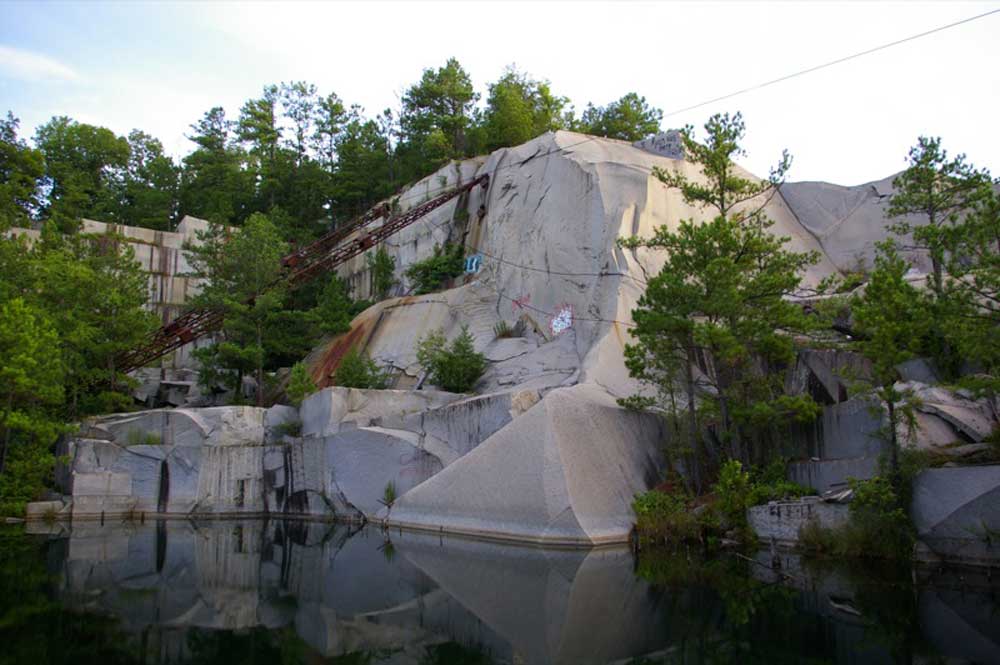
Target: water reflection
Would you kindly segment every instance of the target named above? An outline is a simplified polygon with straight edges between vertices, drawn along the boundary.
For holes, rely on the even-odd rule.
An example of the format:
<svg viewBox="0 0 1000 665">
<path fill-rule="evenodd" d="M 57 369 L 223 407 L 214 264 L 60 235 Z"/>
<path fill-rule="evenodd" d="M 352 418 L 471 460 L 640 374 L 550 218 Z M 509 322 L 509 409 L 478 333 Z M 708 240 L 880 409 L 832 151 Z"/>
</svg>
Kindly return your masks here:
<svg viewBox="0 0 1000 665">
<path fill-rule="evenodd" d="M 544 550 L 394 531 L 390 540 L 375 528 L 354 532 L 342 525 L 306 522 L 167 522 L 145 525 L 77 526 L 49 541 L 49 568 L 56 574 L 58 602 L 66 609 L 115 619 L 134 662 L 304 662 L 422 664 L 529 664 L 766 662 L 863 663 L 932 662 L 941 655 L 953 662 L 1000 662 L 1000 612 L 995 585 L 968 572 L 936 574 L 913 585 L 908 571 L 878 571 L 868 576 L 847 568 L 804 567 L 795 557 L 785 557 L 780 576 L 763 565 L 730 557 L 705 562 L 691 556 L 647 553 L 636 563 L 628 550 Z"/>
</svg>

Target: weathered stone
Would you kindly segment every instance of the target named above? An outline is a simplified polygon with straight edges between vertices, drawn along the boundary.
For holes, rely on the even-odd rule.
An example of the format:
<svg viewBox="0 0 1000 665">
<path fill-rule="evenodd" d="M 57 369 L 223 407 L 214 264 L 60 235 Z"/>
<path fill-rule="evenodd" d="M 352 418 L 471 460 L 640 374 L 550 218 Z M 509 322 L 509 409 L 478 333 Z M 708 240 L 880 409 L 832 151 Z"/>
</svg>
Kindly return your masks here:
<svg viewBox="0 0 1000 665">
<path fill-rule="evenodd" d="M 914 382 L 896 384 L 896 390 L 912 392 L 917 399 L 917 409 L 925 413 L 934 415 L 944 420 L 972 442 L 980 442 L 987 438 L 998 425 L 994 417 L 992 409 L 987 399 L 972 399 L 960 391 L 953 391 L 941 386 L 931 386 Z"/>
<path fill-rule="evenodd" d="M 928 384 L 938 383 L 940 379 L 936 370 L 929 359 L 923 358 L 915 358 L 897 365 L 896 369 L 898 370 L 901 380 L 909 382 L 918 382 Z"/>
<path fill-rule="evenodd" d="M 25 520 L 32 521 L 54 519 L 60 516 L 66 507 L 63 501 L 40 501 L 27 504 L 25 512 Z"/>
<path fill-rule="evenodd" d="M 456 394 L 434 391 L 363 390 L 338 387 L 324 389 L 307 397 L 300 408 L 300 415 L 302 422 L 302 437 L 327 436 L 338 433 L 344 423 L 352 423 L 358 426 L 368 426 L 377 418 L 387 423 L 392 418 L 398 418 L 452 402 L 463 397 Z"/>
<path fill-rule="evenodd" d="M 132 480 L 130 475 L 126 473 L 115 473 L 108 471 L 103 472 L 81 473 L 73 473 L 73 496 L 132 496 Z"/>
<path fill-rule="evenodd" d="M 767 543 L 773 539 L 779 543 L 787 545 L 798 541 L 800 530 L 812 521 L 823 528 L 836 528 L 846 523 L 849 518 L 849 506 L 842 504 L 823 501 L 816 497 L 806 497 L 800 500 L 790 501 L 770 502 L 766 505 L 754 506 L 747 510 L 747 519 L 750 527 L 762 542 Z"/>
<path fill-rule="evenodd" d="M 269 408 L 265 413 L 264 421 L 265 431 L 265 443 L 270 444 L 277 443 L 283 435 L 282 426 L 300 422 L 298 409 L 291 406 L 283 405 L 276 405 Z"/>
<path fill-rule="evenodd" d="M 910 514 L 919 537 L 933 550 L 951 559 L 994 565 L 1000 560 L 1000 555 L 993 541 L 1000 530 L 1000 465 L 925 469 L 914 479 Z"/>
<path fill-rule="evenodd" d="M 632 526 L 631 500 L 634 494 L 647 488 L 658 474 L 663 433 L 658 418 L 621 409 L 599 389 L 590 385 L 552 391 L 537 405 L 438 474 L 402 496 L 389 514 L 389 522 L 419 528 L 547 543 L 590 544 L 626 541 Z"/>
<path fill-rule="evenodd" d="M 827 460 L 805 460 L 789 462 L 787 471 L 789 479 L 806 487 L 812 488 L 818 492 L 825 492 L 833 488 L 846 487 L 849 478 L 861 480 L 868 479 L 874 476 L 878 470 L 878 457 L 856 457 Z"/>
<path fill-rule="evenodd" d="M 370 518 L 375 516 L 384 505 L 382 501 L 387 488 L 392 484 L 395 496 L 400 496 L 442 470 L 443 466 L 440 460 L 406 440 L 366 428 L 353 429 L 325 438 L 326 459 L 330 475 L 331 489 L 342 495 L 349 504 Z"/>
</svg>

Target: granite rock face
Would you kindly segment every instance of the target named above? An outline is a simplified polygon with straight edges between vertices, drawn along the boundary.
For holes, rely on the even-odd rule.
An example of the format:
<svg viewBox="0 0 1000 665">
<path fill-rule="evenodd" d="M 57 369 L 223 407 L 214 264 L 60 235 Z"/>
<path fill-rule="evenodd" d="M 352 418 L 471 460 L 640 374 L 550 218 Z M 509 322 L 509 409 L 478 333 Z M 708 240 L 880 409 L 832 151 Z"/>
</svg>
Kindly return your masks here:
<svg viewBox="0 0 1000 665">
<path fill-rule="evenodd" d="M 62 445 L 70 461 L 62 477 L 74 520 L 118 514 L 238 515 L 243 514 L 287 514 L 357 520 L 374 519 L 394 524 L 537 542 L 583 545 L 625 541 L 632 527 L 631 497 L 657 480 L 663 435 L 658 417 L 623 410 L 602 390 L 591 384 L 551 391 L 543 398 L 532 389 L 470 397 L 435 392 L 369 391 L 327 388 L 309 397 L 298 412 L 290 407 L 227 407 L 149 411 L 95 419 Z M 296 429 L 304 436 L 290 436 L 286 431 Z"/>
<path fill-rule="evenodd" d="M 1000 547 L 996 541 L 996 534 L 1000 532 L 1000 464 L 978 466 L 934 468 L 922 471 L 914 481 L 910 513 L 919 538 L 936 555 L 948 559 L 996 566 L 1000 561 Z"/>
<path fill-rule="evenodd" d="M 633 496 L 655 482 L 662 463 L 660 421 L 654 416 L 622 410 L 599 389 L 584 385 L 552 391 L 542 401 L 435 476 L 402 496 L 387 514 L 389 523 L 410 527 L 526 541 L 582 545 L 621 541 L 629 533 L 633 519 L 630 506 Z"/>
</svg>

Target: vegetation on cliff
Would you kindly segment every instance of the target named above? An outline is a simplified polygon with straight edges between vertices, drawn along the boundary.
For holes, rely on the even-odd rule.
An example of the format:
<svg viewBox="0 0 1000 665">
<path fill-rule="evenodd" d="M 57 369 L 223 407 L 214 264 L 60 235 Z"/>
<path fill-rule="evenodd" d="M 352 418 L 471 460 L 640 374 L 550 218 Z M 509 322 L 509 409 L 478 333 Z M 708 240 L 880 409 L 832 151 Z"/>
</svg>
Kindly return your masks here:
<svg viewBox="0 0 1000 665">
<path fill-rule="evenodd" d="M 578 118 L 567 98 L 554 93 L 550 83 L 509 66 L 488 88 L 484 98 L 474 89 L 470 75 L 454 57 L 439 67 L 429 68 L 403 93 L 399 112 L 388 109 L 371 116 L 362 108 L 303 80 L 263 86 L 260 96 L 247 100 L 234 115 L 214 106 L 189 127 L 193 150 L 177 162 L 166 153 L 160 140 L 137 129 L 122 137 L 109 130 L 58 115 L 36 129 L 32 148 L 18 136 L 18 122 L 12 112 L 0 121 L 0 216 L 10 224 L 25 225 L 33 221 L 53 220 L 63 232 L 74 231 L 80 217 L 169 231 L 187 214 L 224 225 L 241 226 L 255 213 L 268 214 L 285 241 L 304 243 L 332 225 L 357 215 L 407 184 L 429 174 L 450 160 L 482 154 L 503 147 L 517 145 L 550 130 L 565 129 L 630 140 L 657 132 L 662 113 L 633 91 L 601 107 L 590 103 Z"/>
</svg>

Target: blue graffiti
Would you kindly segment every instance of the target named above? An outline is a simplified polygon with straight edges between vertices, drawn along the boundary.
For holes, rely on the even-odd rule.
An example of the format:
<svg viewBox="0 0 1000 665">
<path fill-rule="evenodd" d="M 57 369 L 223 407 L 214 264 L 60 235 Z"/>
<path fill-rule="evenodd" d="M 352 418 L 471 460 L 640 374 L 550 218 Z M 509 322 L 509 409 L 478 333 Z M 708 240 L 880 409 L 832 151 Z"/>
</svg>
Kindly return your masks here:
<svg viewBox="0 0 1000 665">
<path fill-rule="evenodd" d="M 466 274 L 475 274 L 479 272 L 481 268 L 483 256 L 479 253 L 466 257 L 464 270 Z"/>
</svg>

